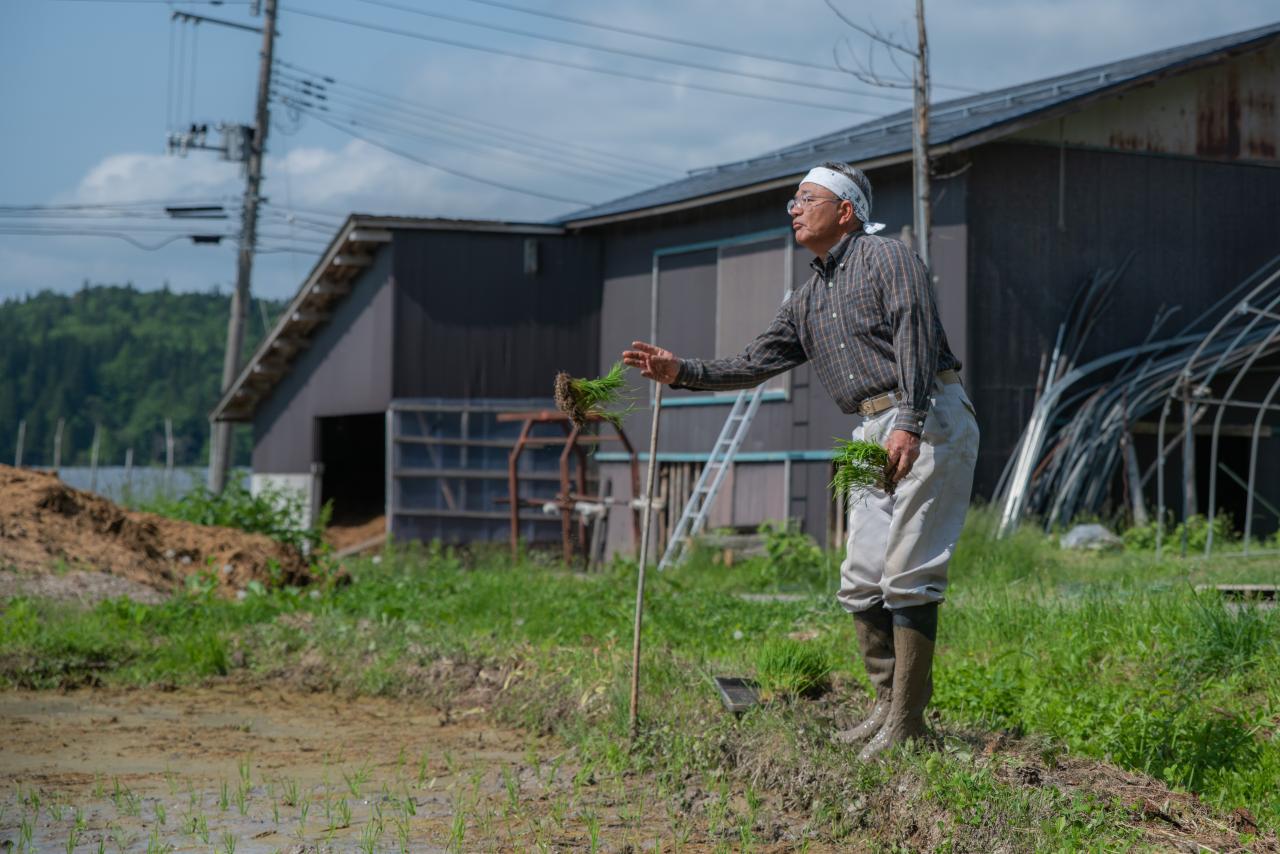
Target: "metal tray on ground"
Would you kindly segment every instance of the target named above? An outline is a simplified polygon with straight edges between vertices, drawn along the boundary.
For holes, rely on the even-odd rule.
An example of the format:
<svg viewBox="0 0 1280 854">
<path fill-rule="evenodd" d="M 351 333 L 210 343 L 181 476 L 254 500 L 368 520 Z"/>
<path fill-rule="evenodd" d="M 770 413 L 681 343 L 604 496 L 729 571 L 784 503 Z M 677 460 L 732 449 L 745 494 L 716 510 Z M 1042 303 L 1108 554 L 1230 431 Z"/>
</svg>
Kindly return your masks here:
<svg viewBox="0 0 1280 854">
<path fill-rule="evenodd" d="M 738 677 L 726 677 L 716 676 L 714 680 L 718 689 L 723 703 L 727 710 L 733 713 L 740 713 L 760 702 L 757 691 L 758 685 L 754 681 Z"/>
</svg>

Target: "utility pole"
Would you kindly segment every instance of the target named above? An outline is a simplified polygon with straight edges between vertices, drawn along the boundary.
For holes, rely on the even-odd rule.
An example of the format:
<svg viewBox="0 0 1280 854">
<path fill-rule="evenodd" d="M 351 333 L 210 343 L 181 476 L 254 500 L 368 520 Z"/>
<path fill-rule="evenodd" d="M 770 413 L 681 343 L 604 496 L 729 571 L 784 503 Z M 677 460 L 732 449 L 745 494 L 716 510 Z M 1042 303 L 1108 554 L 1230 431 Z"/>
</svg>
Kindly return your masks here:
<svg viewBox="0 0 1280 854">
<path fill-rule="evenodd" d="M 249 145 L 241 236 L 238 251 L 237 275 L 235 289 L 232 295 L 221 390 L 225 394 L 238 375 L 250 297 L 250 285 L 255 247 L 262 170 L 269 125 L 268 107 L 276 25 L 277 0 L 264 0 L 263 44 L 261 52 L 254 128 Z M 211 492 L 219 493 L 224 489 L 231 460 L 232 423 L 218 420 L 213 426 L 208 483 Z"/>
<path fill-rule="evenodd" d="M 841 59 L 838 45 L 832 50 L 836 65 L 863 83 L 883 88 L 913 90 L 912 150 L 913 154 L 913 227 L 910 233 L 915 249 L 926 266 L 930 265 L 931 218 L 929 136 L 930 82 L 927 41 L 923 0 L 915 0 L 917 45 L 913 48 L 841 11 L 834 0 L 826 0 L 827 6 L 846 24 L 869 39 L 867 61 L 859 61 L 856 53 L 850 48 L 854 65 L 847 67 Z M 897 71 L 898 77 L 875 71 L 873 58 L 877 49 L 884 51 Z M 898 63 L 898 56 L 910 58 L 914 64 L 908 79 L 908 71 Z M 904 241 L 909 239 L 904 227 Z"/>
<path fill-rule="evenodd" d="M 928 147 L 929 119 L 929 77 L 928 54 L 923 0 L 916 0 L 916 17 L 918 38 L 915 55 L 913 130 L 913 156 L 915 203 L 914 219 L 918 253 L 926 268 L 930 268 L 931 209 L 930 188 L 930 167 Z"/>
</svg>

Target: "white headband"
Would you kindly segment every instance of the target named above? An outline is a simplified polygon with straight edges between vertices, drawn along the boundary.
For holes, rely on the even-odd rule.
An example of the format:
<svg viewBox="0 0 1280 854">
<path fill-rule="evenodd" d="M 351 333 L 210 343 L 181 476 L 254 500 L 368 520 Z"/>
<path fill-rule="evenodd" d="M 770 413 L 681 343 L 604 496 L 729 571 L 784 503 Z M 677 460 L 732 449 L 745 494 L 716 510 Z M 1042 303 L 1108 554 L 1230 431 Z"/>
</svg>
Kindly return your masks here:
<svg viewBox="0 0 1280 854">
<path fill-rule="evenodd" d="M 833 192 L 841 199 L 851 202 L 857 217 L 863 224 L 863 231 L 868 234 L 873 234 L 885 228 L 885 224 L 870 222 L 870 204 L 866 197 L 854 181 L 844 174 L 825 167 L 815 167 L 802 179 L 801 183 L 815 183 Z"/>
</svg>

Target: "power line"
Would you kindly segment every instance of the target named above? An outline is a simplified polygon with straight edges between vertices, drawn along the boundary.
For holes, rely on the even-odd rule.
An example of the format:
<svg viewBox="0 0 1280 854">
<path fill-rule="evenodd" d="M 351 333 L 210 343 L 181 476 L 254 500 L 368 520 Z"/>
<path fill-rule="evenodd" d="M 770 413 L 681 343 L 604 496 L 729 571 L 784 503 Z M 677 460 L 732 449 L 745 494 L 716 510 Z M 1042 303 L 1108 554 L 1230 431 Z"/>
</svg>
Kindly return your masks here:
<svg viewBox="0 0 1280 854">
<path fill-rule="evenodd" d="M 179 240 L 204 236 L 191 233 L 178 233 L 156 243 L 145 244 L 124 232 L 101 230 L 67 230 L 47 231 L 5 226 L 0 226 L 0 234 L 31 236 L 61 236 L 65 237 L 86 236 L 99 236 L 120 239 L 146 251 L 156 251 Z M 220 239 L 229 238 L 231 235 L 211 235 Z"/>
<path fill-rule="evenodd" d="M 393 133 L 406 134 L 420 140 L 434 140 L 457 146 L 472 146 L 478 144 L 494 150 L 507 157 L 518 157 L 524 160 L 532 160 L 542 166 L 558 163 L 563 174 L 581 178 L 585 172 L 595 173 L 593 180 L 603 180 L 623 184 L 650 183 L 632 173 L 619 173 L 616 166 L 610 170 L 577 161 L 566 160 L 560 152 L 549 150 L 542 154 L 530 154 L 527 148 L 517 148 L 510 144 L 505 145 L 477 131 L 464 130 L 460 140 L 457 131 L 429 124 L 431 120 L 376 105 L 352 96 L 343 97 L 342 93 L 330 93 L 328 103 L 338 107 L 360 111 L 361 118 L 351 117 L 355 125 L 372 121 L 385 123 L 381 130 Z M 311 110 L 329 111 L 321 105 L 314 105 L 305 100 L 298 102 L 290 96 L 284 96 L 284 104 L 300 111 Z M 286 83 L 276 83 L 306 98 L 316 96 L 311 92 Z M 403 127 L 385 124 L 390 122 L 404 122 L 415 129 L 406 131 Z"/>
<path fill-rule="evenodd" d="M 813 81 L 802 81 L 749 71 L 727 69 L 708 64 L 617 48 L 490 23 L 447 14 L 434 12 L 385 0 L 359 0 L 367 4 L 387 8 L 460 24 L 591 50 L 650 61 L 709 71 L 722 74 L 800 87 L 807 89 L 820 89 L 846 95 L 855 93 L 860 96 L 900 102 L 905 100 L 899 96 L 835 86 Z"/>
<path fill-rule="evenodd" d="M 289 7 L 280 7 L 286 11 L 312 18 L 465 49 L 522 59 L 578 70 L 586 71 L 623 78 L 751 99 L 768 101 L 844 113 L 853 113 L 879 117 L 880 113 L 823 103 L 741 91 L 658 77 L 653 77 L 530 54 L 491 47 L 458 40 L 444 38 L 368 22 Z"/>
<path fill-rule="evenodd" d="M 313 118 L 335 129 L 343 132 L 355 138 L 412 161 L 451 175 L 506 190 L 555 201 L 585 206 L 591 204 L 590 202 L 527 189 L 508 184 L 441 165 L 408 153 L 379 141 L 362 135 L 343 125 L 317 113 Z"/>
<path fill-rule="evenodd" d="M 598 29 L 647 39 L 717 52 L 728 55 L 761 60 L 803 68 L 840 73 L 845 72 L 836 64 L 822 64 L 722 46 L 694 40 L 686 39 L 578 18 L 553 12 L 527 8 L 497 0 L 467 0 L 469 2 Z M 967 92 L 981 91 L 966 87 L 934 83 L 935 87 Z"/>
<path fill-rule="evenodd" d="M 456 123 L 474 126 L 484 131 L 499 133 L 527 144 L 532 140 L 557 149 L 575 150 L 591 156 L 602 162 L 615 161 L 630 171 L 648 171 L 656 180 L 669 181 L 680 173 L 665 165 L 574 142 L 561 140 L 523 128 L 515 128 L 484 120 L 455 113 L 436 107 L 386 93 L 376 89 L 340 80 L 315 70 L 280 60 L 278 64 L 311 77 L 310 85 L 324 88 L 328 91 L 328 86 L 333 85 L 372 96 L 422 112 L 432 114 L 432 118 L 444 117 Z M 307 81 L 308 78 L 291 75 L 296 79 Z"/>
</svg>

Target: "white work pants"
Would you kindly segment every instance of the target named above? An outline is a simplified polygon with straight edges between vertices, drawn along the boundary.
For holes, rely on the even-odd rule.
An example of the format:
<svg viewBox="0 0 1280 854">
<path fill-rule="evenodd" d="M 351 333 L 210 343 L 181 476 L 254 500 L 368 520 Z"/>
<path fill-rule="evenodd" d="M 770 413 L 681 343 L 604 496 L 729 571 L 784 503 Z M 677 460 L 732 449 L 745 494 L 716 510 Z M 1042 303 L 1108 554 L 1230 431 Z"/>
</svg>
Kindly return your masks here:
<svg viewBox="0 0 1280 854">
<path fill-rule="evenodd" d="M 937 380 L 931 407 L 921 435 L 920 454 L 907 476 L 897 483 L 892 495 L 874 487 L 851 498 L 848 523 L 847 555 L 841 566 L 841 586 L 836 598 L 847 611 L 858 612 L 883 604 L 890 610 L 942 601 L 947 583 L 947 568 L 964 523 L 970 497 L 980 435 L 972 405 L 960 383 L 944 384 Z M 894 407 L 864 420 L 853 430 L 853 438 L 884 443 L 891 431 L 898 409 Z"/>
</svg>

